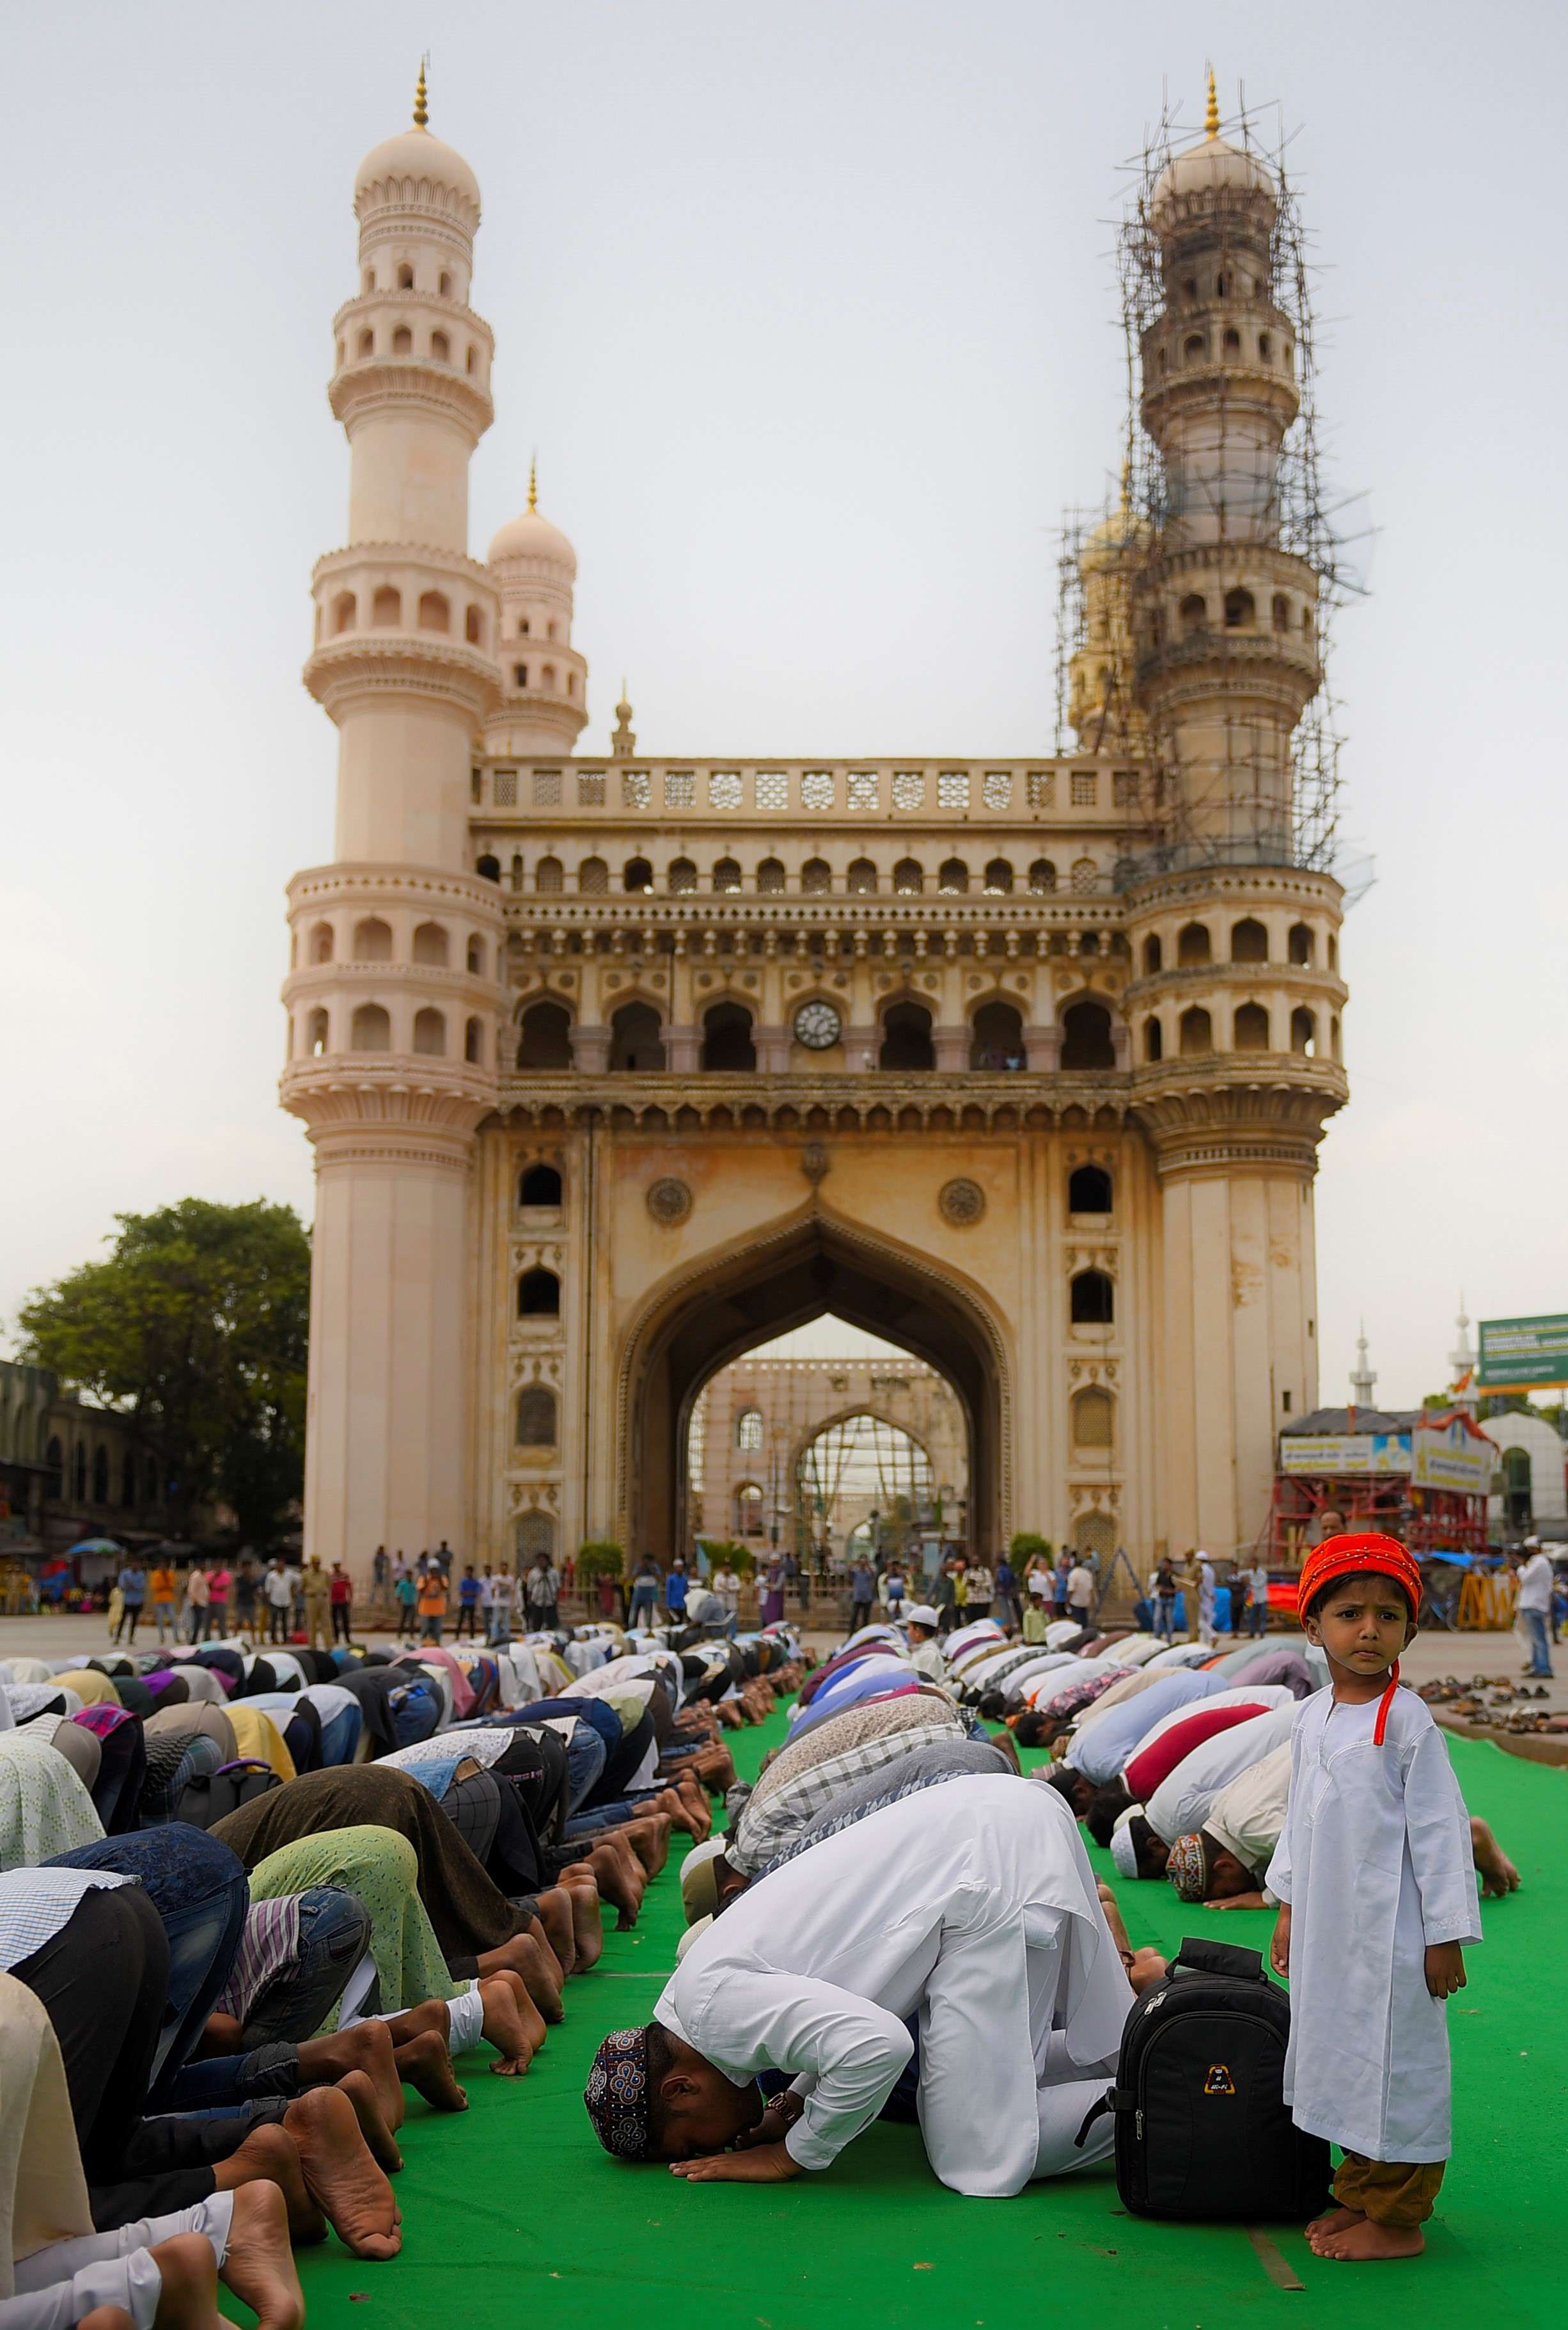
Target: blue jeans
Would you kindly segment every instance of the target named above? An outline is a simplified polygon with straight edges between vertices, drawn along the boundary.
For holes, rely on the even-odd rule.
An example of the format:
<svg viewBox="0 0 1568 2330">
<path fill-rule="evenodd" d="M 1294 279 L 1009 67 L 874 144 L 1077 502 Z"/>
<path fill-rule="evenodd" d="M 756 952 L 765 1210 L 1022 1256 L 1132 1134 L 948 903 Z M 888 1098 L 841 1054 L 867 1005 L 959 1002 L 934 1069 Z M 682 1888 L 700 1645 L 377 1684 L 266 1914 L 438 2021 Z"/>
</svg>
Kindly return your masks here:
<svg viewBox="0 0 1568 2330">
<path fill-rule="evenodd" d="M 1174 1639 L 1175 1598 L 1167 1596 L 1156 1596 L 1154 1607 L 1154 1632 L 1157 1639 Z"/>
<path fill-rule="evenodd" d="M 298 1955 L 254 1998 L 243 2033 L 244 2044 L 252 2050 L 284 2041 L 297 2046 L 317 2032 L 331 2013 L 370 1942 L 371 1917 L 359 1898 L 345 1889 L 323 1886 L 307 1889 L 299 1898 Z"/>
<path fill-rule="evenodd" d="M 1530 1610 L 1517 1614 L 1524 1627 L 1530 1653 L 1529 1674 L 1548 1679 L 1554 1674 L 1548 1642 L 1546 1615 L 1542 1611 Z"/>
<path fill-rule="evenodd" d="M 634 1592 L 631 1600 L 628 1629 L 635 1631 L 645 1624 L 651 1624 L 656 1610 L 655 1596 L 650 1593 Z"/>
</svg>

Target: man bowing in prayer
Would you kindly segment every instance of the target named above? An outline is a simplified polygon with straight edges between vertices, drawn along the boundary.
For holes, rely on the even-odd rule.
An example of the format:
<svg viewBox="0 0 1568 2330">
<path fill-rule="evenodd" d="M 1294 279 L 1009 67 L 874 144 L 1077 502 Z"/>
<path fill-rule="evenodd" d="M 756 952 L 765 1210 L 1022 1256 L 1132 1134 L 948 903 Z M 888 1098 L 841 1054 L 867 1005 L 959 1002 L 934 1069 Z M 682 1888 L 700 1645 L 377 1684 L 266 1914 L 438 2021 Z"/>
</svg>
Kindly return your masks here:
<svg viewBox="0 0 1568 2330">
<path fill-rule="evenodd" d="M 662 2160 L 688 2180 L 772 2183 L 825 2168 L 881 2113 L 915 2049 L 906 2023 L 919 2016 L 918 2112 L 928 2157 L 938 2178 L 962 2194 L 997 2197 L 1106 2157 L 1113 2139 L 1101 2122 L 1079 2150 L 1073 2140 L 1105 2087 L 1133 1999 L 1072 1813 L 1054 1793 L 1006 1776 L 967 1778 L 914 1795 L 817 1843 L 739 1897 L 689 1952 L 658 2000 L 651 2025 L 611 2033 L 597 2053 L 584 2100 L 604 2147 L 625 2161 Z M 764 2070 L 790 2075 L 792 2087 L 766 2105 L 755 2079 Z"/>
</svg>

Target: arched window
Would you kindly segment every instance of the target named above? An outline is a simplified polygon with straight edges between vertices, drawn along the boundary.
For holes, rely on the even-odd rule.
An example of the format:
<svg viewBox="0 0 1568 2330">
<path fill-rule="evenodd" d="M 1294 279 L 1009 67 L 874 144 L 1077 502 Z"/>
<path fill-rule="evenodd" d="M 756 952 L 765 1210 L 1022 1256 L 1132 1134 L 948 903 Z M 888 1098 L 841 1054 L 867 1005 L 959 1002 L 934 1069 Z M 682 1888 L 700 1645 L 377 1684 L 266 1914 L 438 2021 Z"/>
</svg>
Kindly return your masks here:
<svg viewBox="0 0 1568 2330">
<path fill-rule="evenodd" d="M 521 853 L 515 851 L 510 859 L 510 886 L 515 894 L 521 894 L 524 886 L 524 858 Z M 485 858 L 480 858 L 478 871 L 483 875 L 486 870 Z M 499 879 L 499 867 L 493 858 L 490 862 L 496 868 L 495 878 Z"/>
<path fill-rule="evenodd" d="M 1073 894 L 1083 895 L 1090 895 L 1096 889 L 1100 871 L 1093 858 L 1084 857 L 1074 860 L 1070 870 L 1070 886 Z"/>
<path fill-rule="evenodd" d="M 357 356 L 362 360 L 372 357 L 374 353 L 374 333 L 373 329 L 365 328 L 359 333 L 357 344 Z"/>
<path fill-rule="evenodd" d="M 1182 1057 L 1205 1056 L 1213 1051 L 1212 1024 L 1209 1012 L 1200 1007 L 1193 1007 L 1182 1014 L 1179 1024 L 1179 1048 Z"/>
<path fill-rule="evenodd" d="M 1151 1016 L 1145 1020 L 1143 1031 L 1144 1058 L 1148 1064 L 1158 1063 L 1163 1057 L 1163 1027 L 1157 1017 Z"/>
<path fill-rule="evenodd" d="M 878 886 L 876 868 L 874 860 L 862 857 L 852 860 L 847 869 L 846 890 L 851 895 L 875 895 Z"/>
<path fill-rule="evenodd" d="M 635 857 L 626 863 L 623 874 L 624 889 L 628 894 L 638 895 L 652 892 L 653 887 L 653 874 L 651 866 L 646 858 Z"/>
<path fill-rule="evenodd" d="M 715 861 L 713 875 L 713 888 L 717 893 L 739 893 L 742 886 L 741 872 L 737 860 L 727 857 Z"/>
<path fill-rule="evenodd" d="M 1288 601 L 1283 593 L 1274 593 L 1271 603 L 1271 619 L 1273 630 L 1277 632 L 1285 632 L 1289 628 L 1289 611 Z"/>
<path fill-rule="evenodd" d="M 940 864 L 938 875 L 938 891 L 940 895 L 965 895 L 968 888 L 968 870 L 966 863 L 956 857 L 950 857 Z"/>
<path fill-rule="evenodd" d="M 335 935 L 332 924 L 319 922 L 313 929 L 311 934 L 311 961 L 317 964 L 331 963 L 335 955 Z"/>
<path fill-rule="evenodd" d="M 560 1280 L 553 1272 L 543 1267 L 534 1267 L 522 1274 L 517 1283 L 517 1315 L 525 1318 L 552 1318 L 560 1316 L 561 1302 Z"/>
<path fill-rule="evenodd" d="M 1294 965 L 1309 965 L 1315 961 L 1315 936 L 1309 926 L 1298 921 L 1289 930 L 1288 940 L 1289 961 Z"/>
<path fill-rule="evenodd" d="M 465 1021 L 464 1051 L 465 1063 L 471 1065 L 483 1065 L 484 1037 L 483 1022 L 476 1016 L 470 1016 Z"/>
<path fill-rule="evenodd" d="M 424 1007 L 416 1013 L 413 1024 L 413 1048 L 416 1055 L 443 1056 L 447 1051 L 445 1015 L 432 1007 Z"/>
<path fill-rule="evenodd" d="M 412 334 L 409 327 L 400 326 L 393 329 L 392 340 L 392 351 L 394 355 L 411 355 L 413 351 Z"/>
<path fill-rule="evenodd" d="M 521 1207 L 559 1208 L 562 1200 L 562 1180 L 561 1173 L 555 1167 L 543 1163 L 536 1163 L 526 1168 L 520 1176 L 518 1202 Z"/>
<path fill-rule="evenodd" d="M 385 1053 L 391 1051 L 391 1024 L 389 1015 L 383 1007 L 373 1003 L 357 1006 L 354 1012 L 351 1029 L 351 1049 L 357 1053 Z"/>
<path fill-rule="evenodd" d="M 1340 1022 L 1337 1017 L 1332 1017 L 1330 1024 L 1330 1047 L 1332 1056 L 1337 1063 L 1341 1060 L 1341 1032 Z"/>
<path fill-rule="evenodd" d="M 415 963 L 444 967 L 449 961 L 449 940 L 446 929 L 439 924 L 427 921 L 416 926 L 412 939 L 412 959 Z"/>
<path fill-rule="evenodd" d="M 396 281 L 398 289 L 411 290 L 414 287 L 414 275 L 412 266 L 407 262 L 398 265 Z"/>
<path fill-rule="evenodd" d="M 444 298 L 451 297 L 451 279 L 449 272 L 442 270 L 438 277 L 438 295 Z"/>
<path fill-rule="evenodd" d="M 354 960 L 360 962 L 390 961 L 392 957 L 392 935 L 390 926 L 378 917 L 367 917 L 356 924 L 354 940 Z"/>
<path fill-rule="evenodd" d="M 1337 942 L 1335 934 L 1329 933 L 1327 940 L 1327 967 L 1330 971 L 1337 972 Z"/>
<path fill-rule="evenodd" d="M 697 872 L 694 862 L 685 857 L 678 857 L 671 862 L 667 878 L 669 893 L 675 895 L 694 893 L 697 887 Z"/>
<path fill-rule="evenodd" d="M 806 861 L 801 869 L 801 891 L 804 895 L 826 895 L 831 892 L 832 884 L 831 870 L 827 862 L 820 857 L 814 857 Z"/>
<path fill-rule="evenodd" d="M 1047 858 L 1038 858 L 1031 863 L 1028 874 L 1029 890 L 1034 895 L 1053 895 L 1057 889 L 1057 875 L 1054 864 Z"/>
<path fill-rule="evenodd" d="M 609 1067 L 612 1072 L 645 1073 L 664 1071 L 666 1063 L 658 1012 L 651 1005 L 638 1000 L 625 1003 L 612 1014 Z"/>
<path fill-rule="evenodd" d="M 1115 1321 L 1115 1293 L 1113 1282 L 1107 1274 L 1095 1269 L 1086 1269 L 1076 1274 L 1070 1283 L 1070 1319 L 1073 1325 L 1109 1325 Z"/>
<path fill-rule="evenodd" d="M 1239 356 L 1241 352 L 1241 336 L 1239 331 L 1232 326 L 1225 329 L 1223 336 L 1223 347 L 1226 355 Z"/>
<path fill-rule="evenodd" d="M 543 1073 L 559 1072 L 571 1067 L 571 1017 L 565 1007 L 554 1000 L 540 999 L 529 1006 L 523 1014 L 516 1060 L 518 1069 Z"/>
<path fill-rule="evenodd" d="M 732 1073 L 755 1071 L 757 1063 L 752 1034 L 752 1014 L 741 1004 L 731 1001 L 721 1001 L 709 1008 L 704 1016 L 701 1066 L 705 1070 Z"/>
<path fill-rule="evenodd" d="M 74 1498 L 78 1503 L 85 1502 L 87 1489 L 87 1454 L 85 1445 L 78 1442 L 73 1453 L 72 1470 L 73 1490 Z"/>
<path fill-rule="evenodd" d="M 332 603 L 332 630 L 335 635 L 344 633 L 354 629 L 356 620 L 357 610 L 356 595 L 352 592 L 345 592 L 338 594 Z"/>
<path fill-rule="evenodd" d="M 122 1508 L 133 1508 L 137 1502 L 136 1465 L 134 1454 L 128 1450 L 123 1454 L 121 1467 L 119 1501 Z"/>
<path fill-rule="evenodd" d="M 1239 585 L 1227 592 L 1224 601 L 1224 620 L 1227 629 L 1251 629 L 1255 618 L 1255 607 L 1252 593 Z"/>
<path fill-rule="evenodd" d="M 1294 1053 L 1309 1056 L 1316 1056 L 1316 1020 L 1313 1012 L 1302 1006 L 1292 1011 L 1290 1026 L 1291 1031 L 1291 1048 Z"/>
<path fill-rule="evenodd" d="M 1115 1068 L 1116 1059 L 1110 1014 L 1103 1005 L 1082 1000 L 1069 1007 L 1062 1019 L 1061 1065 L 1064 1070 L 1093 1071 Z"/>
<path fill-rule="evenodd" d="M 1266 365 L 1272 362 L 1271 351 L 1271 341 L 1269 334 L 1263 333 L 1259 336 L 1258 351 L 1260 361 Z"/>
<path fill-rule="evenodd" d="M 1102 1387 L 1091 1385 L 1074 1394 L 1071 1404 L 1072 1444 L 1077 1450 L 1109 1450 L 1114 1444 L 1114 1403 L 1111 1394 Z"/>
<path fill-rule="evenodd" d="M 543 1385 L 531 1385 L 519 1393 L 515 1411 L 515 1444 L 526 1447 L 554 1447 L 557 1442 L 557 1406 L 554 1394 Z"/>
<path fill-rule="evenodd" d="M 63 1453 L 59 1436 L 52 1436 L 47 1444 L 44 1459 L 45 1470 L 44 1492 L 46 1499 L 60 1500 L 63 1490 Z"/>
<path fill-rule="evenodd" d="M 1090 1164 L 1077 1167 L 1070 1175 L 1068 1188 L 1068 1208 L 1072 1214 L 1109 1215 L 1112 1212 L 1112 1184 L 1110 1175 L 1100 1166 Z"/>
<path fill-rule="evenodd" d="M 528 666 L 524 663 L 516 663 L 514 668 L 514 684 L 520 688 L 526 688 L 528 685 Z"/>
<path fill-rule="evenodd" d="M 584 895 L 606 895 L 609 891 L 609 868 L 605 860 L 596 856 L 591 856 L 582 860 L 578 872 L 578 890 Z"/>
<path fill-rule="evenodd" d="M 465 638 L 468 643 L 483 646 L 485 635 L 484 619 L 479 608 L 471 604 L 465 610 Z"/>
<path fill-rule="evenodd" d="M 450 603 L 442 592 L 428 590 L 420 595 L 418 607 L 418 625 L 421 630 L 445 634 L 450 630 Z"/>
<path fill-rule="evenodd" d="M 1184 633 L 1192 634 L 1204 628 L 1207 620 L 1205 601 L 1201 593 L 1193 593 L 1185 595 L 1179 603 L 1178 615 L 1181 628 Z"/>
<path fill-rule="evenodd" d="M 735 1437 L 737 1449 L 747 1452 L 760 1451 L 763 1444 L 763 1419 L 760 1410 L 753 1407 L 741 1411 L 736 1420 Z"/>
<path fill-rule="evenodd" d="M 1009 1003 L 995 999 L 981 1006 L 973 1017 L 970 1068 L 998 1073 L 1021 1070 L 1027 1066 L 1020 1010 Z"/>
<path fill-rule="evenodd" d="M 547 663 L 543 667 L 542 677 L 542 685 L 546 691 L 552 692 L 555 690 L 557 680 L 556 669 L 554 666 Z"/>
<path fill-rule="evenodd" d="M 1150 935 L 1145 939 L 1143 945 L 1143 971 L 1146 977 L 1158 974 L 1162 969 L 1163 958 L 1162 942 L 1157 935 Z"/>
<path fill-rule="evenodd" d="M 893 867 L 893 885 L 896 895 L 920 895 L 923 890 L 923 870 L 919 863 L 909 857 L 899 860 Z"/>
<path fill-rule="evenodd" d="M 1177 941 L 1177 963 L 1181 968 L 1207 965 L 1212 960 L 1212 948 L 1210 933 L 1206 926 L 1197 923 L 1189 923 L 1181 929 Z"/>
<path fill-rule="evenodd" d="M 764 1522 L 762 1489 L 755 1483 L 747 1482 L 738 1485 L 734 1493 L 736 1535 L 741 1538 L 755 1538 L 763 1535 Z"/>
<path fill-rule="evenodd" d="M 466 959 L 468 973 L 483 978 L 486 966 L 486 952 L 483 941 L 476 935 L 468 941 Z"/>
<path fill-rule="evenodd" d="M 775 857 L 768 857 L 760 863 L 757 872 L 757 887 L 759 895 L 783 895 L 787 886 L 786 871 L 782 862 Z"/>
<path fill-rule="evenodd" d="M 1206 340 L 1203 334 L 1192 334 L 1184 340 L 1183 352 L 1184 363 L 1190 365 L 1202 363 L 1206 354 Z"/>
<path fill-rule="evenodd" d="M 1010 895 L 1014 888 L 1014 873 L 1010 861 L 997 857 L 987 862 L 983 877 L 986 895 Z"/>
<path fill-rule="evenodd" d="M 1238 1051 L 1268 1051 L 1270 1047 L 1270 1017 L 1266 1008 L 1254 1002 L 1240 1006 L 1235 1012 L 1233 1025 L 1233 1048 Z"/>
<path fill-rule="evenodd" d="M 449 336 L 444 331 L 438 330 L 432 333 L 430 340 L 430 354 L 432 360 L 443 364 L 449 363 L 450 359 L 450 344 Z"/>
<path fill-rule="evenodd" d="M 499 860 L 493 853 L 486 851 L 481 853 L 476 861 L 476 872 L 478 877 L 498 883 L 501 877 L 501 867 Z M 515 871 L 521 873 L 521 859 L 514 859 Z"/>
<path fill-rule="evenodd" d="M 1268 935 L 1264 925 L 1249 916 L 1234 924 L 1231 935 L 1231 960 L 1233 963 L 1268 961 L 1269 957 Z"/>
<path fill-rule="evenodd" d="M 326 1054 L 329 1046 L 329 1016 L 326 1008 L 317 1008 L 309 1013 L 307 1028 L 307 1050 L 310 1056 L 320 1056 Z"/>
<path fill-rule="evenodd" d="M 536 866 L 534 882 L 536 894 L 559 894 L 564 890 L 564 875 L 562 861 L 551 853 L 539 859 Z"/>
<path fill-rule="evenodd" d="M 401 622 L 401 593 L 393 586 L 383 585 L 374 592 L 372 605 L 372 622 L 374 627 L 386 628 L 399 628 Z"/>
<path fill-rule="evenodd" d="M 892 1004 L 883 1015 L 879 1065 L 880 1068 L 902 1072 L 931 1070 L 935 1065 L 931 1015 L 925 1007 L 907 1000 Z"/>
<path fill-rule="evenodd" d="M 92 1502 L 98 1506 L 107 1506 L 109 1495 L 109 1466 L 107 1449 L 100 1444 L 96 1450 L 92 1461 Z"/>
</svg>

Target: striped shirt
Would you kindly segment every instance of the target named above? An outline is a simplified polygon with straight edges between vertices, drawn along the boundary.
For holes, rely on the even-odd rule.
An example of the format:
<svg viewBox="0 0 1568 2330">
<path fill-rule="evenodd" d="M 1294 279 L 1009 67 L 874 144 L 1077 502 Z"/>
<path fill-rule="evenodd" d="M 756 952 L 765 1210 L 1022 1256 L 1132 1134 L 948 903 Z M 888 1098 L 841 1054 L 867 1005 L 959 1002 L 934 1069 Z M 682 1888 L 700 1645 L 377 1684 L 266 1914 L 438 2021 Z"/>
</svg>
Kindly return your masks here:
<svg viewBox="0 0 1568 2330">
<path fill-rule="evenodd" d="M 962 1736 L 956 1717 L 949 1714 L 916 1728 L 872 1738 L 822 1762 L 810 1765 L 760 1800 L 754 1795 L 741 1814 L 724 1851 L 729 1865 L 751 1877 L 783 1852 L 804 1827 L 849 1785 L 902 1760 L 915 1749 Z"/>
<path fill-rule="evenodd" d="M 298 1956 L 300 1918 L 300 1896 L 288 1895 L 252 1901 L 247 1911 L 243 1931 L 228 1982 L 216 2004 L 216 2011 L 231 2015 L 244 2025 L 256 2002 L 279 1972 Z"/>
</svg>

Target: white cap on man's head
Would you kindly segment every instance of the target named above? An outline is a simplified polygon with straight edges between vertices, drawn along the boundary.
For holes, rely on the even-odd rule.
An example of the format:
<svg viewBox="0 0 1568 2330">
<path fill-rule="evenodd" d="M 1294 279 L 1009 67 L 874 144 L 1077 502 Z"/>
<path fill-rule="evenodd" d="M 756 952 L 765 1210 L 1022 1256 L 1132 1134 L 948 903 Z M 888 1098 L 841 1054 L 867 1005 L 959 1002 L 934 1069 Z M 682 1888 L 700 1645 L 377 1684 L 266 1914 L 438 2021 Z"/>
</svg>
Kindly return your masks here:
<svg viewBox="0 0 1568 2330">
<path fill-rule="evenodd" d="M 935 1607 L 926 1604 L 912 1605 L 904 1614 L 905 1624 L 923 1626 L 935 1630 L 940 1624 L 940 1615 Z"/>
</svg>

